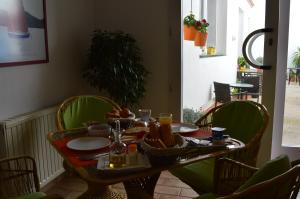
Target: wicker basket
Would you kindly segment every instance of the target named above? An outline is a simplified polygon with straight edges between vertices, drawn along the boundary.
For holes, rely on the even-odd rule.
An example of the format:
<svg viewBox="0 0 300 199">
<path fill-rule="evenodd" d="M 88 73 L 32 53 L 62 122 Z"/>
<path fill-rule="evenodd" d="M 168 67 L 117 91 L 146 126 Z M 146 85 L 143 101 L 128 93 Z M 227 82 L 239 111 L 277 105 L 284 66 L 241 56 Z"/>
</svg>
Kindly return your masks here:
<svg viewBox="0 0 300 199">
<path fill-rule="evenodd" d="M 174 134 L 174 139 L 175 137 L 176 144 L 174 147 L 166 148 L 160 148 L 154 147 L 150 145 L 153 140 L 148 138 L 148 134 L 147 134 L 141 144 L 142 148 L 147 155 L 152 165 L 159 164 L 167 164 L 171 163 L 175 161 L 184 153 L 187 145 L 188 144 L 184 138 L 178 134 Z"/>
</svg>

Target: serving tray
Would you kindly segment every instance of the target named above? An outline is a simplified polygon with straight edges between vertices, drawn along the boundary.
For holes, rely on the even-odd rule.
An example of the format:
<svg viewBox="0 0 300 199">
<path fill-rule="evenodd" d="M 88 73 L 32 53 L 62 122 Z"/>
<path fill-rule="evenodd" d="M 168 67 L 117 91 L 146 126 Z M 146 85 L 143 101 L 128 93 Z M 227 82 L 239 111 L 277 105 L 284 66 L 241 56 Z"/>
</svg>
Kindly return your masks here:
<svg viewBox="0 0 300 199">
<path fill-rule="evenodd" d="M 149 162 L 148 158 L 144 155 L 140 153 L 137 153 L 137 160 L 136 164 L 129 164 L 128 157 L 126 157 L 126 166 L 118 168 L 111 168 L 109 165 L 109 155 L 100 157 L 98 160 L 97 168 L 99 171 L 103 171 L 111 173 L 125 173 L 134 172 L 140 170 L 146 169 L 151 167 L 151 165 Z"/>
</svg>

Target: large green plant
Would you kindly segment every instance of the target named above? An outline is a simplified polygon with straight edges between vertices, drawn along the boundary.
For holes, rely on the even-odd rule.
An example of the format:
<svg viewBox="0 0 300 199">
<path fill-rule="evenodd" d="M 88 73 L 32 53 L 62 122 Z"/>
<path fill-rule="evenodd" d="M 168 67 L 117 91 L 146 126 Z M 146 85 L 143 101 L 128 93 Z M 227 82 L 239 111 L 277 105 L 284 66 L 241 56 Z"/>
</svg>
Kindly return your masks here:
<svg viewBox="0 0 300 199">
<path fill-rule="evenodd" d="M 142 63 L 141 52 L 133 37 L 120 31 L 116 32 L 112 32 L 96 30 L 93 35 L 91 45 L 88 54 L 88 63 L 86 68 L 84 69 L 83 76 L 92 87 L 107 91 L 111 98 L 122 105 L 132 105 L 137 104 L 144 95 L 145 91 L 145 79 L 148 73 Z"/>
<path fill-rule="evenodd" d="M 292 54 L 292 65 L 295 67 L 299 67 L 300 65 L 300 47 L 298 47 L 296 51 Z"/>
</svg>

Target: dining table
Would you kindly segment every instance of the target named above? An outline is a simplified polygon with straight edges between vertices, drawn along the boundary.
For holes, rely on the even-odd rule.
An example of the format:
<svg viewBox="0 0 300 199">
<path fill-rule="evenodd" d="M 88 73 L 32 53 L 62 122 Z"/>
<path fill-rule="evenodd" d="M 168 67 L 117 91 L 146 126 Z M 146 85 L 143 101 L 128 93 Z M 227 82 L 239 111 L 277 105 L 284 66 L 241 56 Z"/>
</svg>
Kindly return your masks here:
<svg viewBox="0 0 300 199">
<path fill-rule="evenodd" d="M 63 158 L 68 169 L 75 173 L 88 184 L 88 190 L 80 196 L 79 199 L 102 198 L 123 198 L 123 195 L 112 189 L 110 185 L 122 182 L 126 191 L 127 198 L 131 199 L 152 197 L 154 193 L 155 186 L 162 171 L 178 167 L 182 167 L 192 163 L 214 157 L 219 157 L 224 156 L 230 152 L 244 148 L 245 144 L 242 142 L 233 138 L 229 140 L 230 144 L 226 145 L 212 145 L 209 147 L 202 147 L 197 146 L 189 147 L 187 151 L 181 154 L 174 160 L 170 162 L 158 162 L 152 161 L 150 166 L 141 169 L 119 172 L 115 172 L 100 170 L 96 167 L 100 160 L 90 159 L 81 159 L 85 155 L 89 155 L 92 153 L 108 153 L 110 149 L 109 146 L 95 151 L 79 151 L 68 148 L 67 143 L 71 140 L 82 137 L 86 137 L 90 136 L 86 128 L 78 128 L 69 130 L 49 132 L 47 138 L 48 140 L 55 149 Z M 211 135 L 211 130 L 208 128 L 203 128 L 190 132 L 185 132 L 181 134 L 185 139 L 194 138 L 200 139 L 205 138 L 209 138 Z M 146 132 L 139 132 L 136 142 L 138 143 L 143 141 L 143 136 Z"/>
<path fill-rule="evenodd" d="M 243 97 L 242 93 L 246 91 L 244 90 L 250 89 L 248 88 L 253 88 L 254 86 L 253 84 L 245 83 L 241 83 L 237 82 L 239 83 L 231 83 L 228 85 L 232 88 L 236 88 L 238 91 L 238 93 L 241 93 L 240 97 L 238 98 L 242 99 Z M 245 93 L 246 95 L 246 100 L 247 98 L 247 93 Z"/>
</svg>

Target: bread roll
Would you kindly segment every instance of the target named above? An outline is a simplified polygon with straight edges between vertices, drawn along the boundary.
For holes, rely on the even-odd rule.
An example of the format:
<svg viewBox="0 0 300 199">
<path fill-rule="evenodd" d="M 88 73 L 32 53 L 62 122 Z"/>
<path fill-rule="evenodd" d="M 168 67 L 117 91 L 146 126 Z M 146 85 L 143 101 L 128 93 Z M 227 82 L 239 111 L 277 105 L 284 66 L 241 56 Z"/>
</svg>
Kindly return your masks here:
<svg viewBox="0 0 300 199">
<path fill-rule="evenodd" d="M 175 145 L 175 139 L 172 132 L 171 125 L 161 125 L 160 128 L 160 135 L 161 139 L 167 147 L 171 147 Z"/>
<path fill-rule="evenodd" d="M 149 129 L 150 135 L 148 135 L 152 138 L 156 139 L 160 139 L 160 135 L 159 124 L 155 122 L 150 122 L 149 125 Z"/>
</svg>

